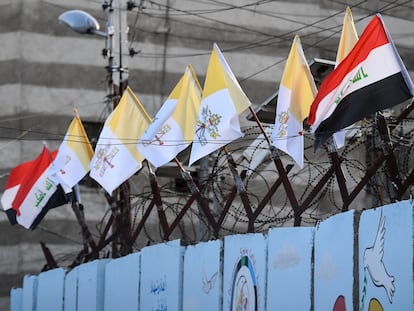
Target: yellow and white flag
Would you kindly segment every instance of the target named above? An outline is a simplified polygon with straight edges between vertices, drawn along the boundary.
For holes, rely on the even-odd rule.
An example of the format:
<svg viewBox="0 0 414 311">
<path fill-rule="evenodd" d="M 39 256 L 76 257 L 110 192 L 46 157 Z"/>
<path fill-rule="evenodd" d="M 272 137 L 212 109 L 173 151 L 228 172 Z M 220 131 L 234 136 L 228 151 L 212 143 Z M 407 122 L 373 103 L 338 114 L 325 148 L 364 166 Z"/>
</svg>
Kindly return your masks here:
<svg viewBox="0 0 414 311">
<path fill-rule="evenodd" d="M 303 168 L 303 154 L 304 150 L 303 131 L 303 121 L 308 115 L 310 107 L 317 91 L 309 66 L 304 55 L 299 37 L 295 36 L 285 67 L 279 87 L 277 104 L 275 122 L 275 126 L 271 135 L 272 145 L 285 152 L 292 157 L 299 167 Z"/>
<path fill-rule="evenodd" d="M 238 116 L 241 113 L 251 105 L 250 101 L 241 88 L 231 69 L 217 45 L 214 44 L 209 63 L 204 86 L 198 119 L 190 156 L 189 165 L 203 157 L 226 145 L 234 140 L 243 136 L 240 127 Z"/>
<path fill-rule="evenodd" d="M 336 65 L 338 65 L 348 54 L 352 49 L 358 40 L 358 36 L 351 11 L 349 7 L 347 7 L 344 18 L 342 30 L 336 58 Z"/>
<path fill-rule="evenodd" d="M 127 87 L 123 94 L 119 103 L 104 123 L 104 126 L 97 143 L 94 156 L 90 164 L 90 176 L 98 182 L 109 194 L 141 168 L 144 157 L 136 148 L 136 144 L 138 140 L 146 130 L 151 120 L 143 107 L 131 89 Z"/>
<path fill-rule="evenodd" d="M 191 65 L 188 65 L 184 74 L 158 112 L 154 119 L 138 142 L 137 147 L 141 154 L 156 167 L 162 166 L 171 160 L 191 143 L 194 136 L 197 118 L 199 113 L 201 97 L 201 88 Z"/>
<path fill-rule="evenodd" d="M 50 173 L 54 179 L 55 177 L 65 190 L 65 192 L 70 192 L 72 187 L 74 187 L 89 171 L 89 164 L 93 156 L 93 150 L 90 143 L 80 118 L 76 110 L 76 114 L 69 126 L 63 141 L 58 149 L 58 153 L 51 167 Z"/>
<path fill-rule="evenodd" d="M 351 11 L 349 7 L 347 7 L 344 17 L 343 25 L 339 44 L 337 54 L 335 67 L 345 58 L 352 49 L 358 40 L 358 36 Z M 352 135 L 352 131 L 345 129 L 341 131 L 334 133 L 333 137 L 336 144 L 337 148 L 342 148 L 345 144 L 345 140 L 347 135 Z"/>
</svg>

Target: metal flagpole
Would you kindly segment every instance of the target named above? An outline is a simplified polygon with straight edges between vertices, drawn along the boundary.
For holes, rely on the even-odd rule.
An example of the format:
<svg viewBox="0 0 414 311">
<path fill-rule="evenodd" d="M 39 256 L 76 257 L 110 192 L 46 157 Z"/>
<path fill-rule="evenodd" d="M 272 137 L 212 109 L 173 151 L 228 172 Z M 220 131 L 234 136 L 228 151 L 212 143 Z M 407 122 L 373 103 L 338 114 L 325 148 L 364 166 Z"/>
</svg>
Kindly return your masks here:
<svg viewBox="0 0 414 311">
<path fill-rule="evenodd" d="M 284 168 L 279 155 L 277 148 L 272 145 L 270 140 L 254 110 L 250 105 L 249 109 L 254 119 L 258 125 L 267 142 L 269 146 L 272 158 L 275 164 L 283 184 L 285 190 L 294 212 L 294 226 L 300 226 L 301 220 L 299 204 L 296 197 L 291 184 L 287 176 L 286 170 Z"/>
</svg>

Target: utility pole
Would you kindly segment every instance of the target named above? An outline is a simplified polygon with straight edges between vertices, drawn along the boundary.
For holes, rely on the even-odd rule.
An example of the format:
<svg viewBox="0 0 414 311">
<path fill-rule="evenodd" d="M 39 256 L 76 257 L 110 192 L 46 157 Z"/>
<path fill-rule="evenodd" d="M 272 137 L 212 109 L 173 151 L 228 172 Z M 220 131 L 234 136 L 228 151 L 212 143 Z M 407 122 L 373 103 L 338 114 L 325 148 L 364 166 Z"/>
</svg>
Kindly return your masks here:
<svg viewBox="0 0 414 311">
<path fill-rule="evenodd" d="M 107 71 L 107 102 L 111 107 L 111 111 L 116 108 L 122 95 L 128 84 L 128 59 L 122 57 L 127 51 L 129 55 L 135 55 L 136 51 L 129 52 L 128 48 L 127 31 L 127 10 L 131 10 L 136 6 L 134 2 L 129 0 L 122 5 L 122 0 L 104 0 L 102 4 L 103 11 L 107 11 L 107 22 L 104 32 L 99 30 L 100 26 L 96 19 L 88 13 L 80 10 L 73 10 L 62 13 L 59 17 L 59 21 L 73 30 L 81 34 L 91 34 L 105 37 L 106 41 L 102 54 L 108 60 Z M 106 192 L 105 195 L 110 206 L 113 214 L 105 229 L 105 235 L 112 226 L 112 257 L 117 257 L 132 253 L 131 236 L 131 211 L 129 183 L 125 182 L 119 188 L 114 191 L 112 196 Z"/>
<path fill-rule="evenodd" d="M 105 1 L 102 5 L 103 9 L 108 11 L 106 46 L 103 55 L 108 58 L 108 64 L 107 68 L 108 74 L 108 86 L 107 93 L 108 99 L 112 104 L 112 109 L 115 109 L 124 91 L 128 84 L 128 61 L 127 57 L 123 58 L 123 54 L 128 50 L 127 31 L 126 5 L 122 5 L 122 0 Z M 113 193 L 112 199 L 115 200 L 118 212 L 116 213 L 112 231 L 118 233 L 112 244 L 112 257 L 118 257 L 126 255 L 132 252 L 132 247 L 130 243 L 132 227 L 131 229 L 131 222 L 130 186 L 127 180 L 117 189 Z"/>
</svg>

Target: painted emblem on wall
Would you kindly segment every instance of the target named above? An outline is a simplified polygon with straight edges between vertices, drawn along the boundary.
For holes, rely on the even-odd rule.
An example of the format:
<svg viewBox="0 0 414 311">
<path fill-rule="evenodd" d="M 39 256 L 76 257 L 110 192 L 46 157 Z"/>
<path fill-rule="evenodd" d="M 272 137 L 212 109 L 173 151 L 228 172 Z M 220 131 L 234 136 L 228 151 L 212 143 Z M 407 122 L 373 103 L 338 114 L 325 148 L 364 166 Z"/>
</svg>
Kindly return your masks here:
<svg viewBox="0 0 414 311">
<path fill-rule="evenodd" d="M 343 295 L 339 295 L 341 296 L 338 296 L 335 302 L 333 309 L 333 311 L 346 311 L 345 297 Z"/>
<path fill-rule="evenodd" d="M 386 292 L 389 302 L 392 303 L 393 298 L 395 290 L 395 286 L 394 284 L 395 278 L 388 272 L 385 264 L 383 260 L 384 252 L 385 230 L 385 216 L 383 216 L 381 211 L 381 215 L 375 239 L 372 246 L 366 248 L 364 252 L 363 258 L 364 276 L 364 283 L 362 295 L 362 300 L 361 304 L 364 305 L 364 300 L 366 296 L 367 284 L 367 271 L 374 285 L 378 287 L 383 287 Z"/>
<path fill-rule="evenodd" d="M 203 269 L 202 276 L 202 289 L 207 295 L 215 285 L 217 277 L 218 277 L 218 272 L 216 272 L 209 278 L 207 278 L 207 276 L 204 270 Z"/>
<path fill-rule="evenodd" d="M 231 293 L 231 311 L 258 311 L 257 300 L 257 283 L 255 271 L 254 266 L 250 257 L 245 255 L 240 258 L 236 265 L 234 272 Z"/>
</svg>

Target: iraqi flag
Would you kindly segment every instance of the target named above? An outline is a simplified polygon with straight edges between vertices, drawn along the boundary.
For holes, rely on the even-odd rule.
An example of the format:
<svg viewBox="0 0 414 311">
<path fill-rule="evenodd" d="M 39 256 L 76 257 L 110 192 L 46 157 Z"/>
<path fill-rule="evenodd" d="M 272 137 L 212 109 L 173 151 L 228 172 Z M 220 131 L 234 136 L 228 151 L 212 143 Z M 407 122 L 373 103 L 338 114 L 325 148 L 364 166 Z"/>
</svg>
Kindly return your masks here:
<svg viewBox="0 0 414 311">
<path fill-rule="evenodd" d="M 1 202 L 12 224 L 18 223 L 28 229 L 34 229 L 39 223 L 50 209 L 67 203 L 68 199 L 61 186 L 54 181 L 50 176 L 50 169 L 53 159 L 56 157 L 57 151 L 50 153 L 48 149 L 44 147 L 41 154 L 35 160 L 23 163 L 14 168 L 10 173 L 5 190 L 1 199 Z"/>
<path fill-rule="evenodd" d="M 34 160 L 22 163 L 17 166 L 10 171 L 9 176 L 6 183 L 4 191 L 1 197 L 1 202 L 3 209 L 6 213 L 11 224 L 13 225 L 17 224 L 16 215 L 16 211 L 12 208 L 12 204 L 20 186 L 25 177 L 27 173 L 31 168 L 33 164 Z"/>
<path fill-rule="evenodd" d="M 311 107 L 308 120 L 315 135 L 315 148 L 321 145 L 334 133 L 350 125 L 383 109 L 399 104 L 412 97 L 414 93 L 414 86 L 385 26 L 379 13 L 377 14 L 367 26 L 359 40 L 349 54 L 323 82 Z"/>
</svg>

